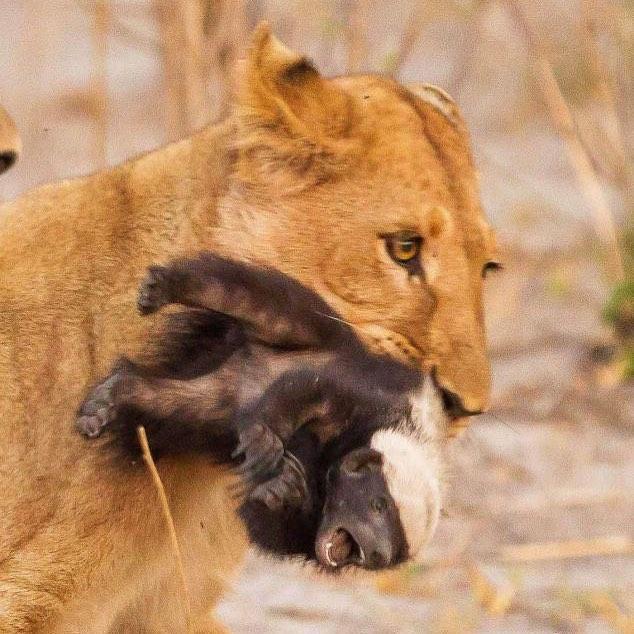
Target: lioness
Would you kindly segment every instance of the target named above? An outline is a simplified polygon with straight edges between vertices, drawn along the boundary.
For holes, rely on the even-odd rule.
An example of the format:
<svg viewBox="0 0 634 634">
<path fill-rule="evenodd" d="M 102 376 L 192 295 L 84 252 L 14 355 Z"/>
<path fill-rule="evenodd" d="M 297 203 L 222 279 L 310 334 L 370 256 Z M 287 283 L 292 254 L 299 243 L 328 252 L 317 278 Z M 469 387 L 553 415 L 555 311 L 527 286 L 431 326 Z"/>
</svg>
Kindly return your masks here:
<svg viewBox="0 0 634 634">
<path fill-rule="evenodd" d="M 89 384 L 121 354 L 134 355 L 152 326 L 135 314 L 135 291 L 147 265 L 204 249 L 245 261 L 270 264 L 320 292 L 326 300 L 374 348 L 408 359 L 434 374 L 448 412 L 456 420 L 487 408 L 489 384 L 481 299 L 483 273 L 494 259 L 491 233 L 479 208 L 477 180 L 461 115 L 445 93 L 425 85 L 409 90 L 386 78 L 369 75 L 324 79 L 304 58 L 284 48 L 263 24 L 256 30 L 248 57 L 242 65 L 232 116 L 190 138 L 93 176 L 39 188 L 0 209 L 0 623 L 0 632 L 176 632 L 185 630 L 185 615 L 162 517 L 145 471 L 104 471 L 96 441 L 91 450 L 73 429 L 74 412 Z M 195 632 L 224 631 L 211 613 L 246 550 L 246 537 L 227 489 L 231 476 L 202 457 L 166 458 L 160 464 L 182 547 Z"/>
</svg>

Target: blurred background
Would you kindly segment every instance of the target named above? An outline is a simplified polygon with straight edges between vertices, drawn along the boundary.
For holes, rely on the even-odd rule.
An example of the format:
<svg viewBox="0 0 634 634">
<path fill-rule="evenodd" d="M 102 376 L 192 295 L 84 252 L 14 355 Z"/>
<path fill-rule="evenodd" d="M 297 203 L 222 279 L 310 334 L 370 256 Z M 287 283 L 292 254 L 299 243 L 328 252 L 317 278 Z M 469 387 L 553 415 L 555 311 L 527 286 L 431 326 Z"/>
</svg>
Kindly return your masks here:
<svg viewBox="0 0 634 634">
<path fill-rule="evenodd" d="M 634 632 L 634 566 L 632 539 L 634 523 L 634 326 L 632 144 L 634 133 L 634 6 L 630 0 L 420 0 L 337 0 L 320 2 L 277 0 L 0 0 L 0 102 L 13 116 L 25 143 L 21 161 L 0 179 L 0 198 L 9 199 L 40 183 L 94 171 L 183 136 L 228 112 L 234 61 L 242 54 L 252 27 L 265 17 L 286 45 L 310 55 L 325 74 L 370 71 L 441 85 L 459 102 L 471 130 L 485 208 L 499 234 L 505 269 L 487 281 L 489 338 L 494 370 L 493 409 L 450 446 L 449 498 L 439 532 L 422 564 L 373 576 L 345 575 L 332 580 L 292 564 L 278 564 L 253 555 L 219 611 L 235 632 L 315 633 L 448 632 Z"/>
</svg>

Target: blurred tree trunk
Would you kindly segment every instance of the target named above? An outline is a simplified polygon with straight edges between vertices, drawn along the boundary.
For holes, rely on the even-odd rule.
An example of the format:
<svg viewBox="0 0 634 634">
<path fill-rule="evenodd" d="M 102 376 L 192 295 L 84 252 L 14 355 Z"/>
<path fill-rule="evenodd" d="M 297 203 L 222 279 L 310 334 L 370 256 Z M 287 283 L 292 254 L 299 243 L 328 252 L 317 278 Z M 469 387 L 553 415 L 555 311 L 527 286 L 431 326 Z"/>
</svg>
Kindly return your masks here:
<svg viewBox="0 0 634 634">
<path fill-rule="evenodd" d="M 367 58 L 368 48 L 366 28 L 368 22 L 370 9 L 368 0 L 353 0 L 349 2 L 348 13 L 348 20 L 346 37 L 347 69 L 347 73 L 357 73 L 362 69 L 363 65 Z"/>
<path fill-rule="evenodd" d="M 97 168 L 104 168 L 107 164 L 107 107 L 108 103 L 107 94 L 107 52 L 108 46 L 107 42 L 110 20 L 110 9 L 108 0 L 97 0 L 94 6 L 93 26 L 92 31 L 94 66 L 93 64 L 93 84 L 92 88 L 94 103 L 95 141 L 95 163 Z"/>
<path fill-rule="evenodd" d="M 253 6 L 243 0 L 205 0 L 205 9 L 204 26 L 206 37 L 206 48 L 205 61 L 211 89 L 210 100 L 213 112 L 218 116 L 226 114 L 233 81 L 232 75 L 238 60 L 246 48 L 249 30 L 253 25 L 247 14 L 248 10 L 252 10 Z"/>
<path fill-rule="evenodd" d="M 164 80 L 165 104 L 165 116 L 167 135 L 170 140 L 182 138 L 206 121 L 208 117 L 205 94 L 205 71 L 203 61 L 204 40 L 203 29 L 204 10 L 201 2 L 193 0 L 155 0 L 154 8 L 161 44 L 161 58 Z"/>
</svg>

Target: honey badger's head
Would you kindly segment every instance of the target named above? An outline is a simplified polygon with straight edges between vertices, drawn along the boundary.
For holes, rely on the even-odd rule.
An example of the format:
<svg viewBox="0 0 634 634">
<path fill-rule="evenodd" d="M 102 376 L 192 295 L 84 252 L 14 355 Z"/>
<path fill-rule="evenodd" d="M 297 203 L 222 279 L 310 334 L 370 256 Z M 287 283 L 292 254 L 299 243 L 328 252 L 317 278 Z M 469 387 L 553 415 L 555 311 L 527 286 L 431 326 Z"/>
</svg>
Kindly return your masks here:
<svg viewBox="0 0 634 634">
<path fill-rule="evenodd" d="M 386 568 L 417 557 L 434 532 L 439 516 L 441 500 L 441 457 L 437 438 L 442 406 L 431 381 L 426 381 L 421 391 L 412 400 L 411 415 L 391 426 L 374 431 L 366 444 L 345 454 L 341 460 L 331 465 L 328 473 L 325 501 L 315 543 L 315 557 L 322 565 L 331 569 L 351 565 L 372 569 Z"/>
<path fill-rule="evenodd" d="M 303 508 L 286 507 L 273 511 L 261 502 L 247 499 L 239 510 L 252 542 L 265 551 L 278 556 L 296 556 L 317 562 L 327 571 L 336 571 L 349 565 L 371 569 L 387 568 L 417 557 L 433 533 L 438 519 L 441 501 L 441 453 L 439 437 L 443 434 L 444 414 L 439 395 L 431 380 L 425 380 L 421 389 L 410 400 L 402 416 L 388 424 L 380 424 L 361 435 L 345 434 L 332 441 L 328 449 L 322 452 L 318 441 L 306 427 L 295 435 L 288 448 L 304 466 L 310 493 Z"/>
</svg>

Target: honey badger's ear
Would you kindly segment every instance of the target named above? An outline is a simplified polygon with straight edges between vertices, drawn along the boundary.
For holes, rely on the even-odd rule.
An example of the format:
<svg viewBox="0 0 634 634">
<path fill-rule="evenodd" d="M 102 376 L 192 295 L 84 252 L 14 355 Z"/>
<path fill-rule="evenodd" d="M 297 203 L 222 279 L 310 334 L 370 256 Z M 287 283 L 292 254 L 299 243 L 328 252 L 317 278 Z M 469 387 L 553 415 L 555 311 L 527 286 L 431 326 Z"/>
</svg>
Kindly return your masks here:
<svg viewBox="0 0 634 634">
<path fill-rule="evenodd" d="M 371 471 L 380 470 L 383 461 L 383 457 L 381 453 L 369 447 L 362 447 L 347 454 L 342 461 L 341 466 L 342 471 L 349 475 L 357 474 L 363 471 Z"/>
<path fill-rule="evenodd" d="M 255 30 L 248 56 L 241 64 L 235 107 L 235 117 L 237 128 L 237 147 L 240 153 L 241 168 L 239 172 L 243 179 L 251 181 L 255 178 L 266 183 L 281 179 L 286 184 L 299 176 L 312 182 L 322 180 L 345 168 L 353 154 L 350 140 L 347 136 L 352 116 L 352 104 L 346 94 L 322 77 L 307 58 L 291 51 L 274 37 L 266 23 L 261 23 Z"/>
</svg>

